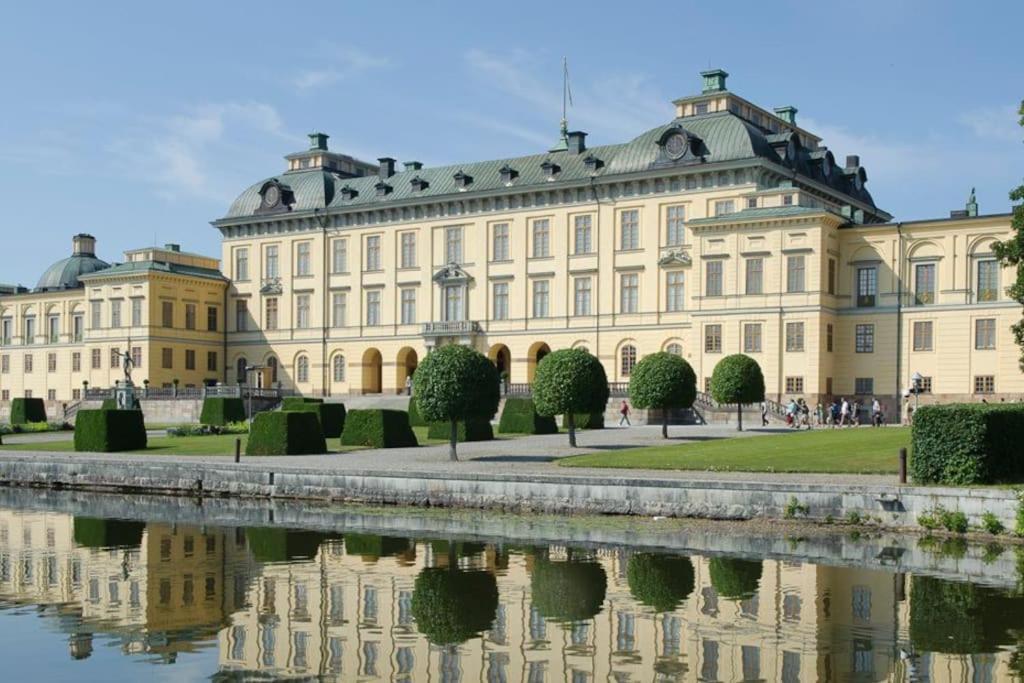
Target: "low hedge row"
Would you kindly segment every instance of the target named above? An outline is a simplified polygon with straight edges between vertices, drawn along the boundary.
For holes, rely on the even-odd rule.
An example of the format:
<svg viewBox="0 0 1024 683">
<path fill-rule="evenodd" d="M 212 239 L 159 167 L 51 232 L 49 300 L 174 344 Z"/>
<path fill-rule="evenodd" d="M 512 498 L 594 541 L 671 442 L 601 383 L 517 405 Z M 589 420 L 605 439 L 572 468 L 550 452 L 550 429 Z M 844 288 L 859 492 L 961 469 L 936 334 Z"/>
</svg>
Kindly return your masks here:
<svg viewBox="0 0 1024 683">
<path fill-rule="evenodd" d="M 322 454 L 327 452 L 326 442 L 317 417 L 314 413 L 293 411 L 261 412 L 255 416 L 246 448 L 246 455 L 289 455 Z"/>
<path fill-rule="evenodd" d="M 508 433 L 519 434 L 552 434 L 558 432 L 558 427 L 554 417 L 540 416 L 536 411 L 533 400 L 529 398 L 511 398 L 506 398 L 499 422 L 498 432 L 504 434 Z"/>
<path fill-rule="evenodd" d="M 604 412 L 597 412 L 595 413 L 577 413 L 573 415 L 576 429 L 604 429 Z M 562 415 L 562 426 L 568 429 L 568 415 Z"/>
<path fill-rule="evenodd" d="M 348 412 L 341 438 L 341 445 L 362 446 L 385 448 L 418 446 L 418 442 L 409 423 L 409 417 L 407 411 L 380 409 L 355 409 Z"/>
<path fill-rule="evenodd" d="M 47 418 L 44 401 L 40 398 L 14 398 L 11 402 L 10 421 L 11 425 L 40 422 L 46 422 Z"/>
<path fill-rule="evenodd" d="M 284 410 L 298 412 L 308 412 L 316 414 L 325 438 L 339 438 L 343 432 L 346 418 L 346 410 L 344 404 L 340 403 L 306 402 L 304 403 L 294 403 L 289 407 L 285 407 Z"/>
<path fill-rule="evenodd" d="M 246 421 L 247 417 L 244 403 L 242 398 L 206 397 L 203 402 L 200 419 L 200 423 L 204 425 L 224 426 L 230 423 Z"/>
<path fill-rule="evenodd" d="M 148 441 L 142 412 L 137 410 L 79 410 L 76 419 L 74 437 L 74 451 L 99 452 L 114 452 L 146 449 Z"/>
<path fill-rule="evenodd" d="M 922 407 L 914 413 L 912 429 L 912 452 L 910 467 L 913 480 L 920 484 L 968 485 L 1002 483 L 1018 483 L 1024 480 L 1024 460 L 1021 456 L 1020 435 L 1024 433 L 1024 404 L 948 404 Z"/>
<path fill-rule="evenodd" d="M 305 404 L 318 404 L 323 403 L 323 399 L 292 396 L 283 398 L 281 406 L 282 410 L 293 410 Z"/>
<path fill-rule="evenodd" d="M 495 439 L 491 422 L 487 420 L 470 420 L 468 421 L 458 421 L 457 426 L 457 442 L 487 441 Z M 429 424 L 428 433 L 428 438 L 448 440 L 450 436 L 450 422 L 438 422 Z"/>
</svg>

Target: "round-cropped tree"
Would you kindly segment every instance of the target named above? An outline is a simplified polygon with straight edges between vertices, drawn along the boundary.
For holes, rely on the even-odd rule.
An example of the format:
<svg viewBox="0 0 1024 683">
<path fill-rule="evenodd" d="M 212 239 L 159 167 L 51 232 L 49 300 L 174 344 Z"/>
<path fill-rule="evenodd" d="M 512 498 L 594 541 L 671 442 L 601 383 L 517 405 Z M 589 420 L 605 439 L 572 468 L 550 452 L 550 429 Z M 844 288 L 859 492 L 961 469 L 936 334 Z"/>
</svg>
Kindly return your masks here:
<svg viewBox="0 0 1024 683">
<path fill-rule="evenodd" d="M 629 395 L 634 407 L 647 409 L 652 408 L 662 410 L 662 438 L 668 438 L 668 419 L 670 410 L 690 408 L 696 397 L 696 375 L 689 363 L 678 355 L 665 352 L 659 352 L 644 357 L 632 370 L 629 385 Z"/>
<path fill-rule="evenodd" d="M 498 589 L 494 575 L 484 571 L 463 571 L 451 566 L 447 568 L 425 568 L 415 580 L 411 609 L 419 631 L 424 634 L 431 643 L 441 646 L 453 646 L 458 645 L 488 629 L 494 621 L 498 605 Z"/>
<path fill-rule="evenodd" d="M 414 375 L 414 398 L 420 414 L 426 422 L 450 422 L 450 459 L 457 462 L 457 430 L 459 421 L 474 420 L 490 420 L 497 411 L 500 398 L 498 375 L 494 365 L 482 354 L 468 347 L 459 345 L 447 345 L 433 351 L 420 363 Z"/>
<path fill-rule="evenodd" d="M 627 567 L 627 579 L 630 590 L 634 598 L 660 612 L 672 611 L 693 592 L 695 586 L 694 569 L 691 560 L 684 556 L 661 555 L 648 553 L 637 553 L 630 558 Z"/>
<path fill-rule="evenodd" d="M 734 354 L 724 358 L 715 366 L 711 379 L 711 395 L 716 402 L 727 404 L 737 404 L 737 430 L 742 432 L 742 405 L 762 401 L 765 393 L 765 384 L 763 374 L 759 365 L 753 358 L 743 354 Z"/>
<path fill-rule="evenodd" d="M 545 356 L 537 367 L 533 387 L 535 407 L 538 414 L 546 417 L 565 414 L 569 433 L 569 442 L 572 447 L 576 447 L 575 414 L 604 412 L 609 398 L 609 390 L 606 373 L 599 360 L 584 349 L 573 348 L 555 351 Z"/>
<path fill-rule="evenodd" d="M 595 561 L 554 561 L 544 558 L 537 558 L 531 572 L 531 602 L 542 617 L 563 622 L 580 621 L 590 619 L 600 612 L 607 591 L 607 576 L 602 566 Z"/>
<path fill-rule="evenodd" d="M 722 597 L 729 599 L 746 599 L 752 597 L 757 591 L 762 572 L 762 562 L 732 558 L 714 558 L 709 561 L 709 573 L 711 584 Z"/>
</svg>

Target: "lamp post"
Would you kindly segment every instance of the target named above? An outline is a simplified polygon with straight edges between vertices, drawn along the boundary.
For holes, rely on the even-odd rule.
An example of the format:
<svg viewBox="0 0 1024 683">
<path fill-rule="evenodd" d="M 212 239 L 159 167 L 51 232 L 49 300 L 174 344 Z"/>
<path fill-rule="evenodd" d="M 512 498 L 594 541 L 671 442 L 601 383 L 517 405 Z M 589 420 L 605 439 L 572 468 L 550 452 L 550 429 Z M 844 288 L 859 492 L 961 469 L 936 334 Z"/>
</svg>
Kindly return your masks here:
<svg viewBox="0 0 1024 683">
<path fill-rule="evenodd" d="M 911 378 L 913 390 L 915 397 L 915 405 L 914 409 L 915 415 L 919 407 L 919 396 L 921 389 L 922 382 L 924 378 L 919 372 L 915 372 Z"/>
</svg>

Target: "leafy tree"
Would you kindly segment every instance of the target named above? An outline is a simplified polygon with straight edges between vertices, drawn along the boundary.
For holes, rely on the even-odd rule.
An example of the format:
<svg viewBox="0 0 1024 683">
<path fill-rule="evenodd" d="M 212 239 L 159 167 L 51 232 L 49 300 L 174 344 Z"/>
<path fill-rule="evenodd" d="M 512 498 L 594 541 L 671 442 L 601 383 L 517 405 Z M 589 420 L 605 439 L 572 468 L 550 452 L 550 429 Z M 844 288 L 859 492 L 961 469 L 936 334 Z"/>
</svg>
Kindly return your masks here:
<svg viewBox="0 0 1024 683">
<path fill-rule="evenodd" d="M 765 393 L 765 384 L 762 372 L 757 362 L 752 358 L 743 354 L 735 354 L 723 358 L 714 368 L 711 380 L 711 395 L 715 401 L 725 404 L 735 403 L 737 407 L 737 430 L 742 432 L 742 405 L 762 401 Z"/>
<path fill-rule="evenodd" d="M 605 598 L 607 586 L 607 576 L 601 565 L 593 561 L 551 561 L 545 558 L 536 558 L 531 574 L 531 600 L 533 605 L 544 618 L 565 622 L 587 620 L 599 613 Z"/>
<path fill-rule="evenodd" d="M 471 639 L 490 627 L 495 618 L 498 604 L 498 589 L 494 575 L 484 571 L 462 571 L 452 566 L 446 568 L 425 568 L 415 580 L 411 609 L 419 631 L 424 634 L 431 643 L 441 646 L 454 646 Z"/>
<path fill-rule="evenodd" d="M 688 557 L 642 553 L 637 553 L 630 558 L 627 567 L 627 579 L 632 595 L 640 602 L 654 608 L 658 612 L 672 611 L 694 591 L 695 583 L 693 564 Z"/>
<path fill-rule="evenodd" d="M 762 562 L 731 558 L 714 558 L 709 561 L 709 573 L 711 584 L 720 596 L 730 599 L 745 599 L 753 596 L 757 591 L 759 582 L 762 575 Z"/>
<path fill-rule="evenodd" d="M 1013 207 L 1012 227 L 1015 234 L 1008 240 L 996 243 L 994 247 L 994 252 L 1004 267 L 1012 266 L 1016 268 L 1016 279 L 1007 292 L 1010 297 L 1024 306 L 1024 183 L 1012 190 L 1009 194 L 1011 201 L 1017 202 Z M 1013 325 L 1012 329 L 1017 344 L 1024 349 L 1024 318 Z M 1024 127 L 1024 100 L 1018 112 L 1021 117 L 1019 121 L 1020 125 Z M 1024 351 L 1019 360 L 1020 369 L 1024 370 Z"/>
<path fill-rule="evenodd" d="M 696 375 L 689 363 L 678 355 L 665 352 L 658 352 L 645 357 L 634 367 L 630 377 L 629 394 L 634 406 L 640 408 L 653 408 L 662 410 L 662 438 L 668 438 L 668 410 L 687 408 L 691 407 L 696 397 Z"/>
<path fill-rule="evenodd" d="M 569 442 L 572 447 L 576 447 L 575 414 L 603 412 L 607 406 L 609 391 L 606 373 L 599 360 L 586 350 L 575 348 L 555 351 L 545 356 L 537 366 L 533 388 L 535 406 L 538 414 L 544 416 L 565 415 L 569 432 Z"/>
<path fill-rule="evenodd" d="M 447 345 L 433 351 L 420 363 L 414 376 L 414 396 L 420 415 L 428 422 L 450 422 L 450 459 L 457 462 L 457 422 L 473 419 L 490 420 L 496 412 L 500 400 L 498 374 L 493 364 L 482 354 L 468 347 L 459 345 Z"/>
</svg>

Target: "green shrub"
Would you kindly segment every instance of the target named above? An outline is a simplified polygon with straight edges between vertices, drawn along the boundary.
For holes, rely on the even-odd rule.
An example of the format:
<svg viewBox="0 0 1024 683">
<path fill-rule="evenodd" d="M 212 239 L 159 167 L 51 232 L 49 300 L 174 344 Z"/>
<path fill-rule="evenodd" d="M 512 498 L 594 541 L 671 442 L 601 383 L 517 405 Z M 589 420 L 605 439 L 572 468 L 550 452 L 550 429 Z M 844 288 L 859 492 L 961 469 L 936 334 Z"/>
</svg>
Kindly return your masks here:
<svg viewBox="0 0 1024 683">
<path fill-rule="evenodd" d="M 316 415 L 320 423 L 325 438 L 338 438 L 343 433 L 346 416 L 346 410 L 343 403 L 307 402 L 294 404 L 283 410 L 295 412 L 310 412 Z"/>
<path fill-rule="evenodd" d="M 411 427 L 422 426 L 428 426 L 427 421 L 422 416 L 418 408 L 416 399 L 414 396 L 409 398 L 408 407 L 407 411 L 409 416 L 409 422 Z"/>
<path fill-rule="evenodd" d="M 575 415 L 581 413 L 596 413 L 605 411 L 609 396 L 607 377 L 600 361 L 586 350 L 578 348 L 557 350 L 545 356 L 537 366 L 533 388 L 535 405 L 539 414 L 551 416 L 569 414 L 573 415 L 568 428 L 570 446 L 576 447 L 575 424 Z"/>
<path fill-rule="evenodd" d="M 508 433 L 517 434 L 553 434 L 558 432 L 558 427 L 554 418 L 550 416 L 541 416 L 537 413 L 533 400 L 529 398 L 514 398 L 510 397 L 505 399 L 505 403 L 500 418 L 498 432 L 504 434 Z"/>
<path fill-rule="evenodd" d="M 493 429 L 489 420 L 470 420 L 468 421 L 458 421 L 457 426 L 457 442 L 487 441 L 494 439 Z M 430 424 L 428 430 L 428 439 L 442 439 L 446 440 L 450 438 L 450 424 L 446 422 L 436 422 Z"/>
<path fill-rule="evenodd" d="M 1014 632 L 1024 628 L 1024 597 L 1008 596 L 1004 591 L 975 584 L 954 582 L 926 576 L 916 575 L 911 578 L 909 634 L 915 651 L 951 654 L 972 654 L 982 652 L 998 652 L 1002 647 L 1017 643 Z"/>
<path fill-rule="evenodd" d="M 662 436 L 668 439 L 668 424 L 669 412 L 674 409 L 684 409 L 692 407 L 696 394 L 696 375 L 689 363 L 680 356 L 666 352 L 659 352 L 644 357 L 631 372 L 629 386 L 629 394 L 634 406 L 638 408 L 660 410 L 662 417 Z"/>
<path fill-rule="evenodd" d="M 345 539 L 345 552 L 349 555 L 357 555 L 366 560 L 376 560 L 382 557 L 394 556 L 406 553 L 413 548 L 409 540 L 404 538 L 364 534 L 346 534 Z"/>
<path fill-rule="evenodd" d="M 353 409 L 346 417 L 345 428 L 341 435 L 341 445 L 366 446 L 377 448 L 387 448 L 417 446 L 418 442 L 409 424 L 407 412 L 399 410 L 375 409 Z"/>
<path fill-rule="evenodd" d="M 751 597 L 757 592 L 762 572 L 762 562 L 731 558 L 712 558 L 709 563 L 709 574 L 711 583 L 718 594 L 727 599 L 746 599 Z"/>
<path fill-rule="evenodd" d="M 912 429 L 912 452 L 910 464 L 911 473 L 915 483 L 925 484 L 929 483 L 963 486 L 981 484 L 1024 482 L 1024 458 L 1020 458 L 1020 434 L 1024 433 L 1024 404 L 950 404 L 924 406 L 914 413 Z"/>
<path fill-rule="evenodd" d="M 147 435 L 142 412 L 137 410 L 81 410 L 77 413 L 74 436 L 74 451 L 101 452 L 115 452 L 133 450 L 144 450 L 147 446 Z"/>
<path fill-rule="evenodd" d="M 627 566 L 627 579 L 630 590 L 634 598 L 660 612 L 672 611 L 691 594 L 695 586 L 694 569 L 689 557 L 640 553 L 631 556 Z"/>
<path fill-rule="evenodd" d="M 293 561 L 299 559 L 311 559 L 317 556 L 321 543 L 328 539 L 326 535 L 318 532 L 259 527 L 245 529 L 246 542 L 254 560 L 260 563 Z"/>
<path fill-rule="evenodd" d="M 920 514 L 917 519 L 918 525 L 929 531 L 933 531 L 939 529 L 942 525 L 940 520 L 935 511 L 928 511 Z"/>
<path fill-rule="evenodd" d="M 37 422 L 46 422 L 47 418 L 44 401 L 40 398 L 15 398 L 11 400 L 10 419 L 10 424 L 15 425 Z"/>
<path fill-rule="evenodd" d="M 117 402 L 115 398 L 106 398 L 102 400 L 100 410 L 118 410 Z"/>
<path fill-rule="evenodd" d="M 602 429 L 605 427 L 604 420 L 604 411 L 590 413 L 574 413 L 573 418 L 574 424 L 577 429 L 584 429 L 588 430 L 597 429 Z M 568 428 L 568 415 L 562 415 L 562 428 Z"/>
<path fill-rule="evenodd" d="M 554 561 L 538 558 L 534 564 L 531 575 L 531 595 L 532 603 L 542 617 L 556 621 L 569 622 L 590 619 L 600 611 L 606 595 L 607 578 L 602 565 L 592 561 Z"/>
<path fill-rule="evenodd" d="M 940 515 L 940 519 L 943 526 L 947 531 L 958 533 L 965 533 L 969 530 L 969 525 L 967 517 L 962 511 L 947 511 L 943 510 Z"/>
<path fill-rule="evenodd" d="M 322 454 L 327 452 L 326 442 L 315 414 L 306 412 L 277 411 L 258 413 L 252 423 L 251 433 L 246 446 L 246 455 L 287 455 Z"/>
<path fill-rule="evenodd" d="M 297 396 L 291 396 L 282 398 L 281 410 L 293 410 L 300 406 L 307 404 L 312 404 L 323 403 L 323 399 Z"/>
<path fill-rule="evenodd" d="M 222 426 L 234 422 L 241 422 L 247 419 L 246 411 L 243 399 L 239 398 L 213 397 L 208 397 L 204 399 L 201 412 L 200 423 L 206 425 L 215 425 Z"/>
<path fill-rule="evenodd" d="M 141 545 L 145 523 L 125 520 L 103 519 L 76 516 L 73 521 L 73 537 L 76 545 L 89 548 L 132 547 L 137 547 Z"/>
<path fill-rule="evenodd" d="M 743 354 L 734 354 L 724 358 L 715 365 L 710 382 L 710 389 L 713 399 L 722 404 L 737 404 L 737 429 L 742 432 L 742 405 L 762 401 L 765 393 L 765 384 L 763 374 L 756 360 Z"/>
<path fill-rule="evenodd" d="M 431 643 L 441 646 L 451 646 L 461 644 L 490 628 L 496 616 L 498 604 L 498 590 L 495 575 L 485 571 L 462 571 L 450 566 L 449 568 L 424 568 L 415 581 L 411 609 L 417 628 Z"/>
</svg>

